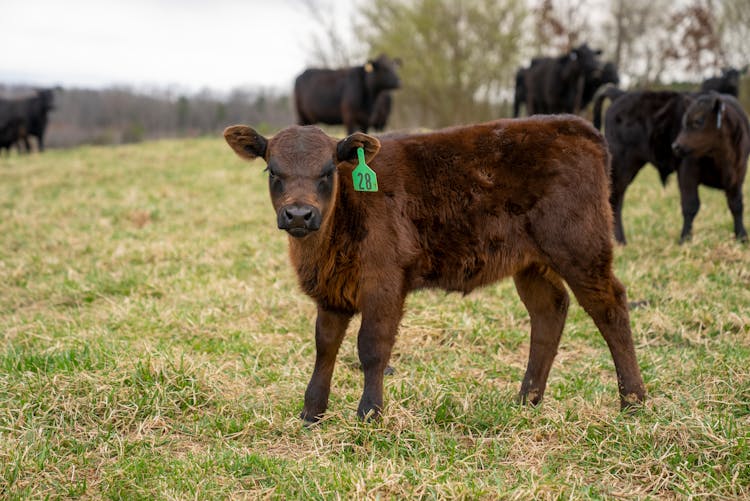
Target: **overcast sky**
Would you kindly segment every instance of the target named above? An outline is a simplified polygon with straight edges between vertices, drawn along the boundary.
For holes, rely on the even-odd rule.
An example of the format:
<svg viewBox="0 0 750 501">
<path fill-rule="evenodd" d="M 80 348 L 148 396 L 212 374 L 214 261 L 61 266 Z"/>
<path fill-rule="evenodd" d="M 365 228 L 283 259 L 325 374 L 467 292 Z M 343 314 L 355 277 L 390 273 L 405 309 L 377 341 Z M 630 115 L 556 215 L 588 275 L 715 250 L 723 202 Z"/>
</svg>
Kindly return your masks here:
<svg viewBox="0 0 750 501">
<path fill-rule="evenodd" d="M 223 92 L 239 86 L 251 85 L 290 88 L 295 76 L 302 71 L 310 59 L 310 39 L 319 29 L 309 18 L 309 14 L 302 0 L 0 0 L 0 48 L 0 84 L 20 83 L 88 87 L 128 84 L 139 86 L 179 86 L 192 91 L 205 87 Z M 336 16 L 343 20 L 351 16 L 351 0 L 325 0 L 330 4 L 336 4 Z"/>
</svg>

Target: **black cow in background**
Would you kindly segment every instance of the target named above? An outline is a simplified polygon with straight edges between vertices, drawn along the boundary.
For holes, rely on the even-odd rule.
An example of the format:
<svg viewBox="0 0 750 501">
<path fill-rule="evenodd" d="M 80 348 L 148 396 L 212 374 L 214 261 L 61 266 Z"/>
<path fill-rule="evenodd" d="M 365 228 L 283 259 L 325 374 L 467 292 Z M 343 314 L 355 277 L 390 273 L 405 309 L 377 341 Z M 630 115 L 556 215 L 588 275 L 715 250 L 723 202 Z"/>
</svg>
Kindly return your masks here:
<svg viewBox="0 0 750 501">
<path fill-rule="evenodd" d="M 52 89 L 38 90 L 36 96 L 27 99 L 25 104 L 26 108 L 26 124 L 25 122 L 26 134 L 24 140 L 27 152 L 31 150 L 28 139 L 28 135 L 36 137 L 39 151 L 44 151 L 44 137 L 48 121 L 49 112 L 54 109 L 54 98 Z"/>
<path fill-rule="evenodd" d="M 344 124 L 349 134 L 358 131 L 367 132 L 376 100 L 381 92 L 399 88 L 400 81 L 396 71 L 400 60 L 393 60 L 382 54 L 376 59 L 369 60 L 366 64 L 342 69 L 308 69 L 296 78 L 294 89 L 294 97 L 299 125 L 307 125 L 322 123 L 332 125 Z"/>
<path fill-rule="evenodd" d="M 516 75 L 516 92 L 514 106 L 514 116 L 518 116 L 521 101 L 526 103 L 527 114 L 576 113 L 583 107 L 584 90 L 586 81 L 590 79 L 599 78 L 602 67 L 598 57 L 600 50 L 593 50 L 585 43 L 565 54 L 557 57 L 546 57 L 534 58 L 529 67 L 519 70 Z"/>
<path fill-rule="evenodd" d="M 605 85 L 611 84 L 615 86 L 619 84 L 619 74 L 616 66 L 613 62 L 609 61 L 604 63 L 600 70 L 589 76 L 585 80 L 582 100 L 581 109 L 585 109 L 592 101 L 597 91 Z"/>
<path fill-rule="evenodd" d="M 682 120 L 682 129 L 672 145 L 673 152 L 683 159 L 678 171 L 683 219 L 683 228 L 681 234 L 681 242 L 688 240 L 692 232 L 692 223 L 700 207 L 698 192 L 698 184 L 724 190 L 728 206 L 733 217 L 735 237 L 740 241 L 747 242 L 748 236 L 743 223 L 743 209 L 742 186 L 745 178 L 750 150 L 750 123 L 740 103 L 730 95 L 712 92 L 696 98 L 687 109 Z"/>
<path fill-rule="evenodd" d="M 370 121 L 370 125 L 377 131 L 380 132 L 384 130 L 387 124 L 392 108 L 392 96 L 390 92 L 386 91 L 381 91 L 375 101 Z"/>
<path fill-rule="evenodd" d="M 701 89 L 702 92 L 715 91 L 720 93 L 729 94 L 738 97 L 740 80 L 741 76 L 747 72 L 748 66 L 746 66 L 740 70 L 732 67 L 722 69 L 722 74 L 717 77 L 712 77 L 707 79 L 702 82 Z"/>
<path fill-rule="evenodd" d="M 615 85 L 619 84 L 619 76 L 616 65 L 612 62 L 607 61 L 598 69 L 584 76 L 584 85 L 582 97 L 580 105 L 580 109 L 585 109 L 592 101 L 598 89 L 607 84 L 611 84 Z M 515 91 L 513 107 L 513 116 L 516 117 L 520 116 L 520 106 L 526 103 L 527 97 L 525 82 L 527 68 L 518 68 L 515 79 Z M 530 65 L 533 66 L 545 58 L 533 58 Z"/>
<path fill-rule="evenodd" d="M 663 185 L 671 173 L 678 170 L 682 159 L 673 152 L 672 145 L 680 132 L 683 116 L 691 101 L 690 95 L 671 91 L 642 91 L 626 92 L 611 86 L 603 89 L 595 98 L 593 122 L 596 129 L 601 127 L 601 110 L 603 100 L 609 98 L 612 102 L 604 116 L 604 131 L 612 158 L 611 163 L 611 185 L 610 202 L 613 210 L 616 241 L 622 244 L 626 243 L 622 219 L 622 209 L 625 191 L 642 167 L 649 162 L 657 168 Z"/>
<path fill-rule="evenodd" d="M 54 108 L 54 100 L 53 89 L 40 89 L 35 91 L 35 95 L 29 97 L 13 99 L 0 99 L 0 127 L 3 131 L 3 141 L 9 141 L 13 135 L 15 141 L 22 143 L 27 153 L 31 151 L 31 145 L 29 141 L 29 136 L 34 136 L 37 140 L 38 151 L 44 151 L 44 139 L 50 111 Z"/>
</svg>

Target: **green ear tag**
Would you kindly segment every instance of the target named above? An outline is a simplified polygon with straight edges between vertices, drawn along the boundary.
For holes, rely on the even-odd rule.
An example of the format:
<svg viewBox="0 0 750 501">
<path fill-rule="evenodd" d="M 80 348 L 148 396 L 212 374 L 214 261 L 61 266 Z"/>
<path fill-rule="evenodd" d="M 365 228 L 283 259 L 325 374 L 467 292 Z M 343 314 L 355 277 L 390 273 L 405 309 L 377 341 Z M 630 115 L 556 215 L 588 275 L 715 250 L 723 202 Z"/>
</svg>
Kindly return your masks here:
<svg viewBox="0 0 750 501">
<path fill-rule="evenodd" d="M 352 173 L 354 189 L 356 191 L 377 192 L 378 190 L 377 175 L 365 162 L 364 148 L 360 147 L 357 150 L 359 162 L 357 166 Z"/>
</svg>

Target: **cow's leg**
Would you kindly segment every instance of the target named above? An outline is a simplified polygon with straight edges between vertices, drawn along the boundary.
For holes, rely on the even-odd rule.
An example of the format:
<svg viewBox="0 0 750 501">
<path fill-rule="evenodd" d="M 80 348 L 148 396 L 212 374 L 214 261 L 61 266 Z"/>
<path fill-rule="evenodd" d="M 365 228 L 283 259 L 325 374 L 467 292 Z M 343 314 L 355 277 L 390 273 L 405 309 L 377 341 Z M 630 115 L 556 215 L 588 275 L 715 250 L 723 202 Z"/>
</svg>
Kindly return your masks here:
<svg viewBox="0 0 750 501">
<path fill-rule="evenodd" d="M 537 113 L 536 106 L 536 104 L 532 96 L 533 92 L 529 92 L 527 87 L 526 104 L 526 113 L 529 117 Z"/>
<path fill-rule="evenodd" d="M 38 137 L 38 150 L 39 152 L 43 152 L 44 150 L 44 141 L 43 134 L 40 134 Z"/>
<path fill-rule="evenodd" d="M 622 219 L 622 212 L 625 192 L 627 188 L 627 185 L 621 186 L 617 186 L 613 184 L 610 196 L 610 202 L 613 211 L 614 225 L 614 232 L 616 241 L 620 244 L 624 245 L 627 243 L 624 233 L 624 229 Z"/>
<path fill-rule="evenodd" d="M 318 307 L 315 336 L 316 344 L 316 360 L 312 376 L 305 393 L 304 409 L 301 414 L 301 418 L 309 422 L 316 422 L 321 418 L 327 407 L 330 391 L 330 384 L 338 351 L 351 318 L 351 314 L 332 312 Z"/>
<path fill-rule="evenodd" d="M 300 111 L 298 111 L 297 125 L 303 126 L 307 125 L 311 125 L 314 123 L 309 119 Z"/>
<path fill-rule="evenodd" d="M 612 159 L 611 175 L 612 179 L 610 198 L 610 202 L 613 212 L 615 240 L 619 243 L 623 245 L 627 244 L 624 232 L 624 226 L 622 220 L 622 213 L 625 193 L 629 185 L 642 167 L 643 163 L 637 159 L 633 158 L 625 153 L 613 152 Z"/>
<path fill-rule="evenodd" d="M 700 207 L 700 203 L 698 191 L 699 179 L 699 173 L 696 165 L 688 161 L 684 161 L 678 172 L 678 179 L 683 219 L 683 226 L 680 237 L 680 244 L 690 240 L 692 233 L 692 227 L 694 219 L 698 212 Z"/>
<path fill-rule="evenodd" d="M 360 419 L 370 418 L 377 419 L 383 407 L 383 385 L 384 373 L 389 361 L 403 311 L 404 298 L 400 295 L 393 297 L 386 297 L 381 293 L 363 299 L 363 303 L 367 305 L 362 312 L 362 321 L 358 337 L 358 352 L 364 375 L 364 390 L 358 406 L 357 414 Z"/>
<path fill-rule="evenodd" d="M 520 109 L 520 102 L 521 98 L 516 94 L 513 104 L 513 118 L 517 118 L 519 117 Z"/>
<path fill-rule="evenodd" d="M 558 348 L 568 309 L 569 297 L 560 277 L 550 270 L 543 270 L 536 266 L 532 266 L 514 275 L 514 281 L 520 297 L 529 312 L 531 324 L 531 339 L 528 364 L 519 395 L 519 402 L 524 403 L 529 402 L 536 405 L 542 400 L 549 372 Z"/>
<path fill-rule="evenodd" d="M 725 191 L 728 205 L 734 221 L 734 232 L 737 239 L 742 242 L 748 242 L 748 235 L 743 223 L 743 200 L 741 187 L 741 183 L 736 187 L 732 188 Z"/>
<path fill-rule="evenodd" d="M 581 267 L 563 275 L 577 299 L 586 312 L 591 316 L 606 342 L 613 358 L 617 375 L 621 409 L 642 402 L 645 398 L 645 388 L 637 361 L 630 326 L 626 292 L 623 286 L 611 272 L 611 249 L 609 260 L 610 264 L 606 263 L 606 248 L 602 253 L 586 252 L 592 258 L 587 260 L 585 256 L 579 256 L 581 263 L 585 263 L 586 270 Z"/>
</svg>

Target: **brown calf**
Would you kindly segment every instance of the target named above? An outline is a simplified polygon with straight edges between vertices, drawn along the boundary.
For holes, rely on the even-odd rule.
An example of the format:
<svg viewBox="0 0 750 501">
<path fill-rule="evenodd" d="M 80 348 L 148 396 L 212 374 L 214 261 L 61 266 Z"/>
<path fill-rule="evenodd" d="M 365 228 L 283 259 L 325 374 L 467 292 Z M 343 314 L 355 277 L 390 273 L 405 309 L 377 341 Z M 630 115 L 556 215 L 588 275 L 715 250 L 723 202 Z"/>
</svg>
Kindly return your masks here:
<svg viewBox="0 0 750 501">
<path fill-rule="evenodd" d="M 531 318 L 531 341 L 528 365 L 518 398 L 523 402 L 540 403 L 559 343 L 569 304 L 565 281 L 606 339 L 615 363 L 621 407 L 643 401 L 645 394 L 631 335 L 625 289 L 612 273 L 611 211 L 608 201 L 608 154 L 602 136 L 582 119 L 569 116 L 506 120 L 442 130 L 431 133 L 375 138 L 359 132 L 339 141 L 313 126 L 286 128 L 268 140 L 247 126 L 229 126 L 223 134 L 234 151 L 244 159 L 264 158 L 268 166 L 270 192 L 279 228 L 288 231 L 290 256 L 302 289 L 317 302 L 316 343 L 317 354 L 301 417 L 316 422 L 326 410 L 336 355 L 353 314 L 362 313 L 357 347 L 364 372 L 364 390 L 358 408 L 359 417 L 378 416 L 383 406 L 383 372 L 390 358 L 408 291 L 430 286 L 464 293 L 511 275 Z M 377 174 L 378 192 L 355 192 L 352 175 L 359 147 L 363 148 L 367 162 Z"/>
<path fill-rule="evenodd" d="M 734 221 L 734 232 L 737 240 L 745 242 L 749 239 L 743 223 L 743 208 L 742 187 L 747 169 L 748 158 L 750 154 L 750 123 L 740 103 L 730 95 L 711 92 L 694 100 L 687 109 L 682 120 L 682 129 L 672 145 L 675 154 L 683 158 L 678 171 L 683 217 L 682 241 L 689 239 L 692 232 L 692 224 L 700 206 L 698 187 L 701 184 L 724 190 L 727 202 Z"/>
</svg>

